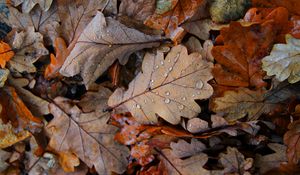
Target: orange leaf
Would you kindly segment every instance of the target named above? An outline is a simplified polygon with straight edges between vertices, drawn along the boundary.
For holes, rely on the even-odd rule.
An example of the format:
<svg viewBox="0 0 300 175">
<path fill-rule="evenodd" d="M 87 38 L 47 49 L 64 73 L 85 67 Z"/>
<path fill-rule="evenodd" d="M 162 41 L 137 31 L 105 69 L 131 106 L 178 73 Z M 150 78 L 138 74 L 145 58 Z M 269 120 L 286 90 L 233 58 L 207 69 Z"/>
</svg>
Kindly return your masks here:
<svg viewBox="0 0 300 175">
<path fill-rule="evenodd" d="M 184 29 L 178 26 L 194 15 L 200 6 L 206 4 L 201 0 L 172 0 L 172 1 L 170 5 L 171 6 L 169 10 L 165 12 L 160 12 L 162 8 L 157 5 L 155 13 L 149 17 L 144 21 L 145 25 L 146 25 L 152 28 L 160 30 L 164 30 L 167 37 L 170 37 L 174 42 L 181 40 L 184 34 Z"/>
<path fill-rule="evenodd" d="M 300 1 L 298 0 L 252 0 L 252 6 L 255 7 L 283 7 L 287 8 L 289 12 L 295 14 L 300 15 Z"/>
<path fill-rule="evenodd" d="M 240 23 L 236 22 L 232 22 L 228 28 L 222 28 L 220 36 L 217 39 L 218 43 L 223 44 L 219 46 L 214 46 L 212 50 L 212 54 L 217 62 L 217 63 L 213 69 L 213 73 L 216 80 L 219 85 L 231 86 L 238 87 L 262 87 L 267 85 L 262 79 L 265 73 L 261 68 L 261 60 L 264 56 L 268 55 L 271 48 L 274 42 L 274 39 L 277 33 L 277 30 L 274 30 L 273 23 L 266 23 L 265 25 L 261 25 L 255 24 L 248 27 L 243 27 Z"/>
<path fill-rule="evenodd" d="M 288 126 L 289 130 L 289 131 L 286 132 L 284 136 L 284 142 L 287 146 L 287 156 L 289 163 L 294 164 L 298 164 L 298 163 L 300 159 L 300 120 L 298 120 L 292 123 Z"/>
<path fill-rule="evenodd" d="M 0 67 L 3 68 L 5 67 L 7 61 L 8 61 L 14 56 L 14 52 L 12 51 L 10 46 L 7 43 L 0 41 Z"/>
</svg>

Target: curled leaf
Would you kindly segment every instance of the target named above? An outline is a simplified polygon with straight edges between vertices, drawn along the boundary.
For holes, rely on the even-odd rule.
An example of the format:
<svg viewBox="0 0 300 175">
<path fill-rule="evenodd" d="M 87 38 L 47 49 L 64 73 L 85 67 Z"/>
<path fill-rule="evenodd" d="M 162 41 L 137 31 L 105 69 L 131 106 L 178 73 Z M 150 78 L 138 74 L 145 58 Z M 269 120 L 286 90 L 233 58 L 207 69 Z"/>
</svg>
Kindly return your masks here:
<svg viewBox="0 0 300 175">
<path fill-rule="evenodd" d="M 8 44 L 2 41 L 0 43 L 0 67 L 3 68 L 5 67 L 7 61 L 9 61 L 14 55 L 14 53 L 11 48 Z"/>
</svg>

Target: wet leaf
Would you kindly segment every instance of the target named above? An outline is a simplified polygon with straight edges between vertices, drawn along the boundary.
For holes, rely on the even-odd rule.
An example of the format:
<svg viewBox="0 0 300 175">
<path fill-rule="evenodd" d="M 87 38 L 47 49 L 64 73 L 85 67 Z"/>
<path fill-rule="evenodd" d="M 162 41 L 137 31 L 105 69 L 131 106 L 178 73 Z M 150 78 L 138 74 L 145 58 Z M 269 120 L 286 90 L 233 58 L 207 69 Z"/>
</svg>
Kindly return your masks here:
<svg viewBox="0 0 300 175">
<path fill-rule="evenodd" d="M 73 76 L 80 73 L 80 74 L 83 79 L 86 86 L 89 87 L 109 66 L 113 64 L 116 59 L 119 59 L 121 63 L 126 63 L 129 55 L 135 51 L 150 47 L 157 46 L 160 39 L 160 36 L 154 36 L 146 35 L 134 29 L 128 28 L 122 24 L 115 20 L 109 17 L 106 19 L 102 13 L 98 12 L 97 14 L 85 29 L 79 38 L 74 48 L 66 60 L 60 71 L 61 74 L 65 76 Z"/>
<path fill-rule="evenodd" d="M 194 100 L 197 99 L 204 99 L 208 98 L 212 95 L 213 91 L 212 87 L 206 82 L 212 78 L 210 71 L 211 64 L 204 61 L 198 53 L 193 53 L 188 55 L 187 50 L 184 46 L 179 45 L 172 48 L 168 55 L 164 58 L 163 52 L 159 51 L 155 54 L 147 53 L 144 58 L 143 65 L 143 72 L 138 74 L 134 80 L 130 83 L 127 91 L 121 88 L 117 89 L 108 101 L 109 106 L 115 109 L 122 108 L 131 112 L 137 121 L 144 123 L 157 123 L 157 118 L 156 114 L 172 124 L 179 124 L 181 116 L 188 118 L 194 118 L 201 110 L 201 109 Z"/>
<path fill-rule="evenodd" d="M 94 107 L 93 112 L 84 113 L 75 105 L 69 100 L 58 96 L 54 101 L 55 103 L 49 104 L 50 112 L 54 115 L 54 119 L 47 125 L 47 129 L 50 135 L 50 141 L 49 146 L 57 151 L 73 153 L 77 156 L 90 167 L 95 166 L 95 168 L 99 174 L 108 174 L 112 172 L 121 173 L 125 171 L 127 164 L 128 149 L 114 142 L 114 134 L 118 131 L 116 127 L 106 124 L 109 117 L 109 113 L 104 113 L 101 109 L 105 108 L 105 103 L 101 103 Z M 105 92 L 99 97 L 101 98 L 107 99 L 110 94 L 109 90 L 102 88 Z M 93 100 L 89 102 L 93 105 Z"/>
<path fill-rule="evenodd" d="M 53 0 L 11 0 L 14 6 L 18 6 L 18 5 L 22 4 L 22 10 L 24 13 L 28 13 L 32 10 L 35 5 L 39 4 L 39 5 L 43 11 L 45 11 L 49 10 L 49 9 L 51 5 Z"/>
<path fill-rule="evenodd" d="M 9 44 L 6 43 L 2 41 L 0 43 L 0 66 L 1 68 L 5 68 L 6 62 L 10 60 L 14 55 L 14 53 L 9 45 Z"/>
<path fill-rule="evenodd" d="M 299 57 L 300 51 L 300 40 L 294 38 L 290 35 L 286 35 L 286 44 L 275 44 L 269 56 L 264 57 L 262 60 L 263 65 L 262 66 L 265 71 L 266 71 L 268 76 L 273 76 L 274 74 L 276 78 L 281 82 L 287 79 L 291 83 L 295 83 L 299 81 L 300 79 L 300 55 Z"/>
</svg>

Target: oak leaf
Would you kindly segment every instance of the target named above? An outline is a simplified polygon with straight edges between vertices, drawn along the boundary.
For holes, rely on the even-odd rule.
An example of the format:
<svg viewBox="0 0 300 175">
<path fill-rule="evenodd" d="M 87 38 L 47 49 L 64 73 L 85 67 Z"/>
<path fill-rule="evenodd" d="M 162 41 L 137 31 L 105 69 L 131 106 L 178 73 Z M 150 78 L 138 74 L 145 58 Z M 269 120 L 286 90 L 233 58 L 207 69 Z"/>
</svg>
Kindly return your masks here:
<svg viewBox="0 0 300 175">
<path fill-rule="evenodd" d="M 297 120 L 297 121 L 290 123 L 288 127 L 289 130 L 285 133 L 284 138 L 284 142 L 287 147 L 287 150 L 286 155 L 289 162 L 293 164 L 298 164 L 298 163 L 300 159 L 300 134 L 299 130 L 300 124 L 300 120 Z"/>
<path fill-rule="evenodd" d="M 117 59 L 122 63 L 126 63 L 128 58 L 130 54 L 138 50 L 145 48 L 148 48 L 159 45 L 160 36 L 154 36 L 146 35 L 134 29 L 129 28 L 110 17 L 106 18 L 104 16 L 101 12 L 97 12 L 96 16 L 93 19 L 84 30 L 80 36 L 74 48 L 70 54 L 67 58 L 60 71 L 61 74 L 65 76 L 73 76 L 80 73 L 87 88 Z"/>
<path fill-rule="evenodd" d="M 203 19 L 199 20 L 193 21 L 183 24 L 182 26 L 187 32 L 192 34 L 196 36 L 200 39 L 204 40 L 208 40 L 210 35 L 210 33 L 209 33 L 211 29 L 212 23 L 211 19 Z"/>
<path fill-rule="evenodd" d="M 9 70 L 7 69 L 1 69 L 0 67 L 0 87 L 1 89 L 4 85 L 7 79 L 9 74 Z"/>
<path fill-rule="evenodd" d="M 157 1 L 156 6 L 156 8 L 154 14 L 148 17 L 144 22 L 147 26 L 160 30 L 164 30 L 167 37 L 171 38 L 174 41 L 178 41 L 182 36 L 184 31 L 182 27 L 179 27 L 182 23 L 189 19 L 196 13 L 199 8 L 199 7 L 204 6 L 206 5 L 206 1 L 200 0 L 169 0 L 171 1 L 164 0 L 160 0 L 162 1 Z"/>
<path fill-rule="evenodd" d="M 201 142 L 196 139 L 191 139 L 191 143 L 185 142 L 187 141 L 180 139 L 182 140 L 178 140 L 178 142 L 171 142 L 170 146 L 174 154 L 175 155 L 180 158 L 188 157 L 191 156 L 196 155 L 196 154 L 201 152 L 206 149 L 206 146 Z"/>
<path fill-rule="evenodd" d="M 198 53 L 193 53 L 188 55 L 187 50 L 184 46 L 179 45 L 174 47 L 173 47 L 165 58 L 163 52 L 159 51 L 155 54 L 148 53 L 145 55 L 142 67 L 143 69 L 129 85 L 128 90 L 124 92 L 122 88 L 117 89 L 109 99 L 108 103 L 110 107 L 118 109 L 121 108 L 131 112 L 138 122 L 147 123 L 157 123 L 157 115 L 158 115 L 167 121 L 173 124 L 177 124 L 180 122 L 181 116 L 188 118 L 194 118 L 201 110 L 201 109 L 194 100 L 199 99 L 207 99 L 212 95 L 213 91 L 212 87 L 206 82 L 213 78 L 210 72 L 211 67 L 211 63 L 204 61 Z"/>
<path fill-rule="evenodd" d="M 20 32 L 21 33 L 16 32 L 12 41 L 12 48 L 16 51 L 15 55 L 9 62 L 10 66 L 14 69 L 21 73 L 24 72 L 31 73 L 36 71 L 36 67 L 32 64 L 35 63 L 41 56 L 48 55 L 48 50 L 44 47 L 43 42 L 43 37 L 40 33 L 36 32 L 35 32 L 33 27 L 29 27 L 23 32 L 24 31 Z"/>
<path fill-rule="evenodd" d="M 57 151 L 73 153 L 77 156 L 90 167 L 94 166 L 96 170 L 99 174 L 108 174 L 112 172 L 121 173 L 125 171 L 127 164 L 127 157 L 129 153 L 127 148 L 114 142 L 114 134 L 118 131 L 116 127 L 106 124 L 110 116 L 109 113 L 101 111 L 105 108 L 105 103 L 103 102 L 99 104 L 92 104 L 95 102 L 90 101 L 91 106 L 95 106 L 92 112 L 83 113 L 71 100 L 60 97 L 56 97 L 53 103 L 49 104 L 50 112 L 54 115 L 54 119 L 46 126 L 50 136 L 49 146 Z M 103 88 L 98 92 L 105 91 L 99 97 L 100 99 L 107 99 L 111 92 L 107 89 Z"/>
<path fill-rule="evenodd" d="M 288 9 L 289 11 L 290 12 L 294 14 L 300 15 L 300 1 L 296 0 L 283 1 L 281 0 L 252 0 L 252 6 L 255 7 L 263 7 L 267 8 L 274 7 L 284 7 Z"/>
<path fill-rule="evenodd" d="M 213 99 L 212 110 L 218 113 L 224 113 L 227 120 L 231 121 L 235 121 L 246 116 L 248 120 L 256 120 L 262 114 L 266 114 L 275 110 L 278 105 L 282 105 L 290 98 L 294 96 L 298 98 L 296 87 L 289 86 L 284 84 L 274 89 L 269 91 L 261 90 L 253 91 L 255 90 L 250 90 L 246 88 L 241 88 L 236 91 L 225 91 L 224 96 Z"/>
<path fill-rule="evenodd" d="M 132 0 L 123 0 L 120 5 L 119 10 L 121 15 L 125 15 L 129 17 L 133 18 L 137 20 L 143 21 L 148 17 L 153 14 L 155 10 L 155 6 L 156 2 L 155 0 L 136 0 L 138 1 Z"/>
<path fill-rule="evenodd" d="M 262 68 L 266 71 L 268 76 L 272 76 L 275 75 L 276 79 L 280 81 L 281 82 L 287 79 L 288 79 L 288 82 L 293 83 L 297 83 L 300 79 L 300 40 L 292 37 L 291 35 L 286 35 L 286 44 L 275 44 L 270 54 L 262 59 Z"/>
<path fill-rule="evenodd" d="M 240 87 L 262 87 L 267 85 L 263 80 L 264 72 L 261 68 L 261 59 L 268 54 L 274 41 L 277 32 L 273 30 L 272 25 L 267 25 L 263 26 L 255 24 L 248 27 L 244 27 L 237 22 L 232 22 L 228 28 L 222 28 L 221 33 L 217 40 L 221 41 L 222 45 L 214 46 L 212 50 L 212 54 L 215 59 L 217 63 L 213 69 L 213 73 L 214 77 L 219 85 L 231 86 Z"/>
<path fill-rule="evenodd" d="M 9 45 L 9 44 L 6 43 L 2 41 L 0 43 L 0 67 L 3 68 L 5 67 L 7 61 L 9 61 L 14 55 L 14 53 Z"/>
<path fill-rule="evenodd" d="M 49 10 L 49 9 L 51 5 L 53 0 L 14 0 L 10 1 L 12 2 L 14 6 L 18 6 L 18 5 L 22 4 L 22 10 L 24 13 L 28 13 L 32 10 L 35 5 L 39 4 L 40 8 L 41 7 L 43 11 L 45 11 Z"/>
</svg>

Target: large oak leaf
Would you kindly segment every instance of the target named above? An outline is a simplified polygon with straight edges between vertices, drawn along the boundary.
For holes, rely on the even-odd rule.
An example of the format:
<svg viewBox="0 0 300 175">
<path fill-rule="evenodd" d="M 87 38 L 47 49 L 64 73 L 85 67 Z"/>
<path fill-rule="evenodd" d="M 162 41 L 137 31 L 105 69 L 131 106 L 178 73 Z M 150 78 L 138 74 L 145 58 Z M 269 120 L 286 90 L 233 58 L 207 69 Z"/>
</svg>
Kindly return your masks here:
<svg viewBox="0 0 300 175">
<path fill-rule="evenodd" d="M 66 60 L 61 69 L 60 73 L 66 76 L 73 76 L 80 73 L 83 79 L 86 86 L 88 87 L 117 59 L 119 59 L 121 63 L 125 63 L 130 54 L 138 50 L 145 48 L 148 48 L 159 45 L 160 36 L 154 36 L 146 35 L 134 29 L 129 28 L 110 17 L 106 18 L 104 16 L 100 11 L 97 14 L 84 30 L 80 36 L 74 48 Z"/>
<path fill-rule="evenodd" d="M 129 154 L 128 149 L 124 146 L 120 145 L 114 141 L 114 136 L 117 131 L 116 127 L 106 124 L 110 116 L 108 112 L 102 112 L 105 107 L 105 102 L 111 93 L 108 89 L 101 88 L 98 95 L 95 94 L 97 99 L 89 101 L 90 106 L 93 110 L 85 113 L 76 105 L 71 100 L 60 97 L 57 97 L 52 104 L 49 105 L 50 111 L 54 116 L 54 119 L 47 125 L 47 129 L 50 135 L 50 141 L 49 146 L 59 152 L 69 152 L 74 154 L 77 156 L 90 167 L 94 166 L 96 170 L 99 174 L 110 174 L 111 172 L 122 173 L 125 171 L 127 164 L 127 160 L 126 158 Z M 95 100 L 100 103 L 94 103 Z"/>
<path fill-rule="evenodd" d="M 195 101 L 197 99 L 207 99 L 212 95 L 213 91 L 212 87 L 206 82 L 212 78 L 211 72 L 211 64 L 204 61 L 199 53 L 193 53 L 189 55 L 186 48 L 181 45 L 179 45 L 172 48 L 168 54 L 164 59 L 164 53 L 158 50 L 156 54 L 147 53 L 144 59 L 142 67 L 143 72 L 139 73 L 133 81 L 129 84 L 129 88 L 125 93 L 123 88 L 118 88 L 110 98 L 108 103 L 113 108 L 124 108 L 132 113 L 132 114 L 139 122 L 146 123 L 157 123 L 157 115 L 158 115 L 167 121 L 173 124 L 177 124 L 180 122 L 181 116 L 188 118 L 193 118 L 202 110 Z"/>
</svg>

